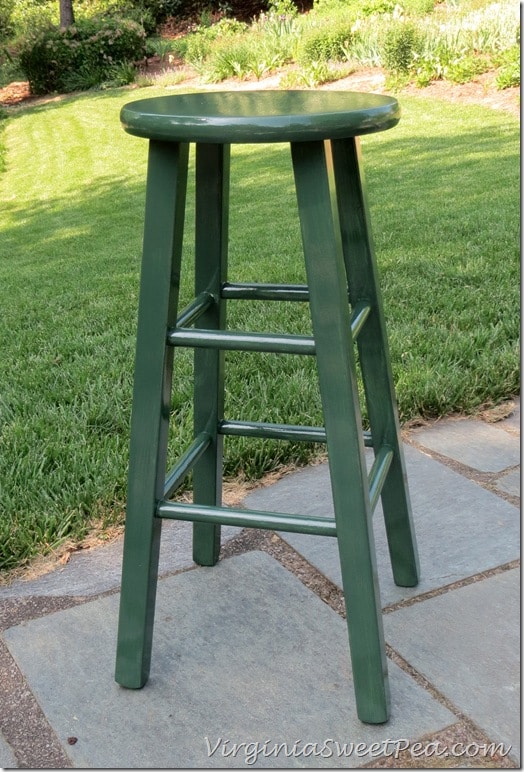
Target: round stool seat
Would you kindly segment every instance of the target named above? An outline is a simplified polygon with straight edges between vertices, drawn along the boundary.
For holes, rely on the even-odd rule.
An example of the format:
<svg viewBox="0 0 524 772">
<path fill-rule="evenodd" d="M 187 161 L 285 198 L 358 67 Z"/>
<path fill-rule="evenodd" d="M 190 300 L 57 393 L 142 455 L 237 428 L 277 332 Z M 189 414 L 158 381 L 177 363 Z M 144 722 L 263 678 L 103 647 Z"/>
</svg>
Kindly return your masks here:
<svg viewBox="0 0 524 772">
<path fill-rule="evenodd" d="M 137 136 L 162 141 L 218 143 L 247 143 L 290 142 L 348 138 L 385 130 L 395 126 L 400 118 L 400 109 L 397 100 L 389 96 L 354 92 L 320 91 L 246 91 L 232 92 L 193 93 L 158 97 L 139 100 L 124 106 L 121 112 L 121 120 L 126 131 Z"/>
</svg>

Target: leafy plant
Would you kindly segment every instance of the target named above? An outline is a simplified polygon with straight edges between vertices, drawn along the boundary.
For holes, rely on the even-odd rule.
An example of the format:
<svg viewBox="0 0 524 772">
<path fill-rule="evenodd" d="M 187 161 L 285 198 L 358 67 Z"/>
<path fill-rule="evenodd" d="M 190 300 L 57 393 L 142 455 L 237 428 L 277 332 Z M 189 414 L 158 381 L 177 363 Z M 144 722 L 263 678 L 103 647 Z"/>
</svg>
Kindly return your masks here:
<svg viewBox="0 0 524 772">
<path fill-rule="evenodd" d="M 496 84 L 499 89 L 502 89 L 519 86 L 520 84 L 520 45 L 515 45 L 505 51 L 500 53 L 495 60 L 495 64 L 500 68 L 496 78 Z"/>
<path fill-rule="evenodd" d="M 38 3 L 33 0 L 13 0 L 12 13 L 11 12 L 10 24 L 13 30 L 13 36 L 16 38 L 32 34 L 36 34 L 41 30 L 53 25 L 58 26 L 59 22 L 59 5 L 53 0 L 44 0 Z"/>
<path fill-rule="evenodd" d="M 305 30 L 300 40 L 297 52 L 297 60 L 299 64 L 305 65 L 323 62 L 343 60 L 347 58 L 347 51 L 351 44 L 352 32 L 352 26 L 349 20 L 341 20 L 334 24 L 328 25 L 320 23 Z"/>
<path fill-rule="evenodd" d="M 147 39 L 147 53 L 151 56 L 158 56 L 163 62 L 173 50 L 173 42 L 172 40 L 160 37 L 156 37 Z"/>
<path fill-rule="evenodd" d="M 0 0 L 0 42 L 8 40 L 14 33 L 14 26 L 12 20 L 12 13 L 14 0 Z"/>
<path fill-rule="evenodd" d="M 297 9 L 292 0 L 278 0 L 275 2 L 271 3 L 267 13 L 262 12 L 256 21 L 254 26 L 260 31 L 269 36 L 279 37 L 291 35 L 295 34 L 298 30 L 296 22 L 298 15 Z"/>
<path fill-rule="evenodd" d="M 450 62 L 444 73 L 445 78 L 455 83 L 465 83 L 471 80 L 476 76 L 489 70 L 492 66 L 490 58 L 486 56 L 470 54 L 466 54 L 465 56 L 457 58 Z"/>
<path fill-rule="evenodd" d="M 420 35 L 415 25 L 411 22 L 402 20 L 395 22 L 389 26 L 385 34 L 382 49 L 382 59 L 384 67 L 392 73 L 399 74 L 404 74 L 409 72 L 413 65 L 415 57 L 421 46 L 421 40 Z"/>
<path fill-rule="evenodd" d="M 143 57 L 145 52 L 145 33 L 143 28 L 135 22 L 129 20 L 108 18 L 104 20 L 83 20 L 64 30 L 52 27 L 28 37 L 24 40 L 20 52 L 20 64 L 28 79 L 32 93 L 43 94 L 55 91 L 69 91 L 73 82 L 83 82 L 95 85 L 104 81 L 116 65 L 135 61 Z"/>
<path fill-rule="evenodd" d="M 399 4 L 407 15 L 414 16 L 423 16 L 432 12 L 435 6 L 435 0 L 402 0 Z"/>
<path fill-rule="evenodd" d="M 224 45 L 214 49 L 206 61 L 206 66 L 204 72 L 204 77 L 207 82 L 219 82 L 228 78 L 235 77 L 244 78 L 249 71 L 252 55 L 249 45 L 244 40 L 239 40 L 238 42 Z"/>
</svg>

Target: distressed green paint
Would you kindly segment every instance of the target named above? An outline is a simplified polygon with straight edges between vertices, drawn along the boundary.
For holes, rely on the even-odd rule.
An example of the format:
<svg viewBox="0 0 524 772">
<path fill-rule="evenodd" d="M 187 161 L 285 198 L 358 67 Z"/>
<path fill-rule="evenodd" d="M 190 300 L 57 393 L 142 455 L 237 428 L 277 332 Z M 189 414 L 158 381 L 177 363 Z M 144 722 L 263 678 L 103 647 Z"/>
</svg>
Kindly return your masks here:
<svg viewBox="0 0 524 772">
<path fill-rule="evenodd" d="M 123 106 L 120 117 L 126 131 L 133 135 L 167 141 L 210 142 L 229 144 L 240 143 L 290 142 L 342 138 L 372 133 L 390 128 L 398 123 L 400 116 L 398 102 L 389 96 L 341 91 L 261 91 L 194 93 L 164 96 L 137 101 Z"/>
<path fill-rule="evenodd" d="M 325 443 L 326 441 L 326 433 L 324 427 L 315 427 L 257 422 L 224 420 L 220 422 L 219 431 L 224 435 L 271 439 Z M 366 447 L 374 447 L 370 432 L 363 431 L 364 443 Z"/>
<path fill-rule="evenodd" d="M 313 331 L 317 347 L 317 364 L 325 427 L 341 569 L 358 715 L 363 722 L 384 723 L 389 717 L 389 695 L 379 589 L 376 568 L 372 516 L 362 433 L 356 369 L 350 325 L 350 315 L 347 297 L 347 280 L 339 236 L 337 232 L 323 142 L 292 143 L 292 155 L 303 244 L 309 288 Z"/>
<path fill-rule="evenodd" d="M 116 675 L 122 685 L 136 689 L 147 681 L 150 660 L 161 523 L 163 517 L 194 522 L 193 558 L 199 564 L 211 566 L 218 560 L 221 523 L 336 536 L 339 548 L 358 716 L 367 723 L 381 723 L 389 718 L 389 691 L 371 513 L 381 496 L 395 581 L 409 587 L 418 581 L 418 565 L 382 307 L 356 136 L 390 128 L 399 120 L 398 103 L 388 96 L 342 92 L 224 92 L 163 97 L 127 104 L 122 111 L 123 126 L 130 133 L 150 138 L 145 227 L 130 456 L 129 483 Z M 230 147 L 231 142 L 290 142 L 308 285 L 236 284 L 227 278 L 228 216 Z M 222 507 L 222 446 L 224 434 L 327 442 L 335 515 L 333 519 L 242 510 Z M 224 349 L 316 354 L 325 428 L 229 421 L 224 418 Z M 310 301 L 314 337 L 226 331 L 226 301 L 238 299 Z M 164 480 L 174 347 L 183 345 L 195 348 L 194 442 Z M 196 143 L 195 300 L 177 317 L 188 142 Z M 354 343 L 356 338 L 372 433 L 362 432 Z M 194 475 L 194 504 L 182 504 L 165 500 L 192 468 Z M 365 444 L 374 448 L 375 462 L 368 477 L 364 453 Z"/>
<path fill-rule="evenodd" d="M 161 524 L 154 516 L 157 502 L 163 496 L 168 427 L 171 398 L 171 377 L 173 348 L 166 346 L 166 327 L 175 322 L 178 298 L 188 159 L 188 146 L 150 142 L 143 252 L 138 322 L 125 536 L 117 652 L 116 681 L 129 688 L 141 688 L 149 676 L 155 604 Z"/>
<path fill-rule="evenodd" d="M 196 327 L 206 330 L 221 330 L 226 326 L 226 302 L 221 297 L 221 288 L 227 277 L 230 145 L 198 144 L 196 150 L 195 252 L 195 294 L 206 292 L 212 295 L 215 302 L 199 317 Z M 218 432 L 219 421 L 223 418 L 224 402 L 224 351 L 207 347 L 194 349 L 194 435 L 204 431 L 211 435 L 211 443 L 194 468 L 193 479 L 193 494 L 195 503 L 220 507 L 222 500 L 222 473 L 223 437 Z M 208 523 L 195 523 L 193 527 L 193 559 L 198 565 L 213 566 L 218 559 L 220 548 L 220 525 Z"/>
<path fill-rule="evenodd" d="M 199 505 L 178 502 L 160 501 L 157 510 L 158 517 L 179 520 L 190 521 L 203 524 L 218 523 L 241 527 L 259 528 L 287 532 L 294 532 L 326 536 L 336 536 L 336 528 L 335 519 L 329 518 L 251 510 Z"/>
<path fill-rule="evenodd" d="M 382 502 L 394 579 L 398 586 L 415 586 L 419 579 L 419 565 L 400 432 L 379 280 L 376 264 L 358 138 L 330 143 L 332 156 L 330 160 L 338 202 L 338 210 L 344 256 L 349 279 L 349 292 L 351 304 L 356 304 L 364 300 L 372 306 L 372 312 L 357 341 L 370 426 L 376 455 L 383 444 L 393 449 L 393 460 L 382 490 Z"/>
</svg>

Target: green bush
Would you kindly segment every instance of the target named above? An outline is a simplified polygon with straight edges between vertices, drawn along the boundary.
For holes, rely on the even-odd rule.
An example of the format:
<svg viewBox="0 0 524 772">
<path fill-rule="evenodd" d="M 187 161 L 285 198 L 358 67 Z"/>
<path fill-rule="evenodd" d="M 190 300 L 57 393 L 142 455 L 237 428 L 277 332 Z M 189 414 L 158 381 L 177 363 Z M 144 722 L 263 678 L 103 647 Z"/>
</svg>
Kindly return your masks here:
<svg viewBox="0 0 524 772">
<path fill-rule="evenodd" d="M 359 14 L 365 17 L 377 14 L 392 13 L 397 5 L 396 0 L 364 0 L 359 12 Z"/>
<path fill-rule="evenodd" d="M 12 20 L 12 15 L 14 3 L 14 0 L 0 0 L 0 42 L 8 40 L 14 33 L 14 26 Z"/>
<path fill-rule="evenodd" d="M 224 44 L 214 48 L 206 62 L 204 78 L 207 82 L 212 82 L 216 83 L 232 77 L 245 78 L 250 70 L 252 58 L 252 53 L 251 48 L 248 42 L 241 40 L 236 41 L 232 40 L 229 44 Z"/>
<path fill-rule="evenodd" d="M 520 46 L 518 44 L 500 53 L 494 63 L 500 68 L 496 78 L 496 84 L 498 89 L 502 89 L 520 86 Z"/>
<path fill-rule="evenodd" d="M 435 6 L 435 0 L 401 0 L 400 5 L 406 13 L 412 16 L 423 16 L 432 12 Z"/>
<path fill-rule="evenodd" d="M 297 60 L 299 64 L 306 65 L 316 62 L 338 61 L 346 59 L 352 37 L 351 24 L 350 20 L 341 20 L 330 25 L 321 24 L 305 30 L 300 40 L 297 53 Z"/>
<path fill-rule="evenodd" d="M 24 37 L 28 35 L 35 34 L 51 25 L 59 26 L 59 3 L 53 0 L 13 0 L 12 11 L 10 21 L 14 37 Z"/>
<path fill-rule="evenodd" d="M 396 74 L 407 74 L 413 66 L 415 58 L 421 47 L 422 43 L 420 35 L 417 30 L 416 26 L 410 22 L 404 21 L 397 21 L 388 28 L 384 36 L 381 54 L 383 66 L 390 72 Z"/>
<path fill-rule="evenodd" d="M 449 64 L 445 72 L 446 79 L 455 83 L 465 83 L 470 81 L 478 75 L 488 71 L 491 67 L 491 60 L 488 56 L 468 54 L 462 57 L 458 57 Z"/>
<path fill-rule="evenodd" d="M 102 83 L 109 78 L 116 65 L 133 62 L 143 57 L 145 52 L 145 31 L 138 23 L 126 19 L 108 18 L 83 20 L 64 30 L 52 27 L 27 37 L 22 44 L 20 52 L 20 64 L 29 82 L 32 93 L 37 94 L 71 90 L 71 83 L 75 81 L 75 74 L 81 73 L 80 80 L 93 86 Z"/>
<path fill-rule="evenodd" d="M 222 49 L 231 45 L 233 39 L 236 44 L 244 45 L 240 36 L 248 29 L 248 25 L 233 19 L 223 18 L 218 22 L 210 26 L 201 25 L 192 33 L 185 38 L 186 42 L 185 47 L 179 52 L 185 60 L 198 70 L 204 61 L 213 54 L 218 60 L 222 60 Z M 215 75 L 211 74 L 211 80 L 216 80 Z"/>
</svg>

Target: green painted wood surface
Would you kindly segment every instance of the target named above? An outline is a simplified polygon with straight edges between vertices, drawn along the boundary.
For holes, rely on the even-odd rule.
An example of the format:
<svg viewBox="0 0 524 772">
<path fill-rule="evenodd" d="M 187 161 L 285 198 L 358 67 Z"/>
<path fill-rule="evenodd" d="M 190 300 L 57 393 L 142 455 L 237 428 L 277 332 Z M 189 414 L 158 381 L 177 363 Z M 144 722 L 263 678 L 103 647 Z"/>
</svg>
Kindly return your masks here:
<svg viewBox="0 0 524 772">
<path fill-rule="evenodd" d="M 358 715 L 363 722 L 380 723 L 389 718 L 389 691 L 371 512 L 381 496 L 395 581 L 409 587 L 418 581 L 418 564 L 382 307 L 357 136 L 393 127 L 401 115 L 395 98 L 372 94 L 300 91 L 185 94 L 138 101 L 124 106 L 121 116 L 126 132 L 151 139 L 149 160 L 129 472 L 128 499 L 116 671 L 117 682 L 136 689 L 147 681 L 151 654 L 161 517 L 194 521 L 193 560 L 211 567 L 219 557 L 221 523 L 336 535 L 338 541 Z M 230 144 L 236 142 L 290 142 L 308 285 L 234 284 L 227 276 Z M 222 442 L 225 434 L 327 442 L 335 515 L 334 520 L 226 509 L 222 505 Z M 325 429 L 224 420 L 224 350 L 230 348 L 316 354 Z M 226 303 L 237 298 L 310 301 L 314 337 L 226 331 Z M 194 442 L 165 480 L 174 350 L 180 344 L 195 348 Z M 177 318 L 188 150 L 188 142 L 196 142 L 195 301 Z M 175 504 L 163 499 L 192 467 L 195 504 Z M 372 432 L 362 432 L 354 342 L 357 338 L 363 383 Z M 373 446 L 376 461 L 368 477 L 363 446 Z"/>
<path fill-rule="evenodd" d="M 121 120 L 126 131 L 136 136 L 171 141 L 235 143 L 282 142 L 343 138 L 371 133 L 391 128 L 400 120 L 400 110 L 397 100 L 389 96 L 342 91 L 238 91 L 170 95 L 135 101 L 122 107 Z"/>
</svg>

